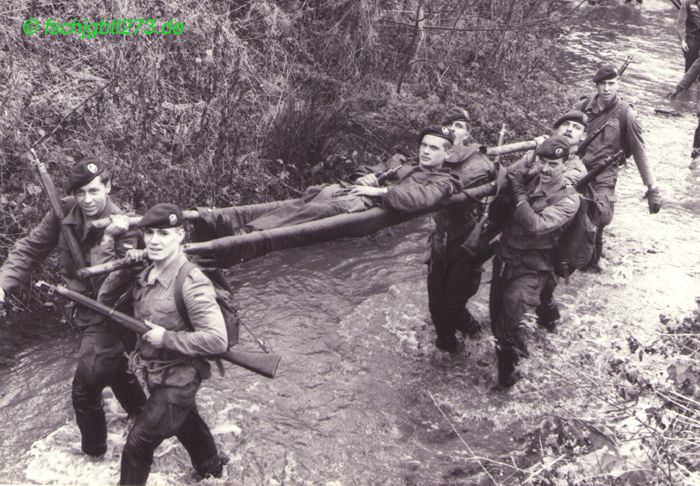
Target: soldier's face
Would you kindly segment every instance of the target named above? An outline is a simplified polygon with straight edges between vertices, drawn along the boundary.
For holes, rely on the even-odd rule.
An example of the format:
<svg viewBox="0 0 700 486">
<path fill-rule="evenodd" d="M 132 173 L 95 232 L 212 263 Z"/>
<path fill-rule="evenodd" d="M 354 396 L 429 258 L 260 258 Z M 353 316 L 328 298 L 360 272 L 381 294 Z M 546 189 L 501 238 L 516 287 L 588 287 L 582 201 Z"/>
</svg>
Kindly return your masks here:
<svg viewBox="0 0 700 486">
<path fill-rule="evenodd" d="M 451 144 L 443 138 L 433 135 L 428 134 L 423 137 L 419 150 L 419 164 L 424 167 L 429 168 L 441 168 L 448 155 L 448 151 L 451 146 Z"/>
<path fill-rule="evenodd" d="M 85 216 L 89 218 L 99 215 L 104 209 L 107 203 L 107 197 L 111 190 L 111 183 L 104 184 L 99 175 L 87 184 L 74 191 L 74 196 L 78 205 Z"/>
<path fill-rule="evenodd" d="M 459 145 L 464 143 L 470 136 L 469 129 L 465 120 L 455 120 L 449 126 L 445 127 L 448 128 L 453 132 L 455 140 L 453 145 Z"/>
<path fill-rule="evenodd" d="M 184 238 L 184 230 L 181 226 L 174 228 L 145 228 L 144 233 L 144 241 L 149 259 L 153 261 L 161 261 L 166 260 L 171 257 L 179 251 L 182 242 Z"/>
<path fill-rule="evenodd" d="M 586 134 L 586 130 L 585 126 L 580 123 L 570 120 L 566 120 L 559 125 L 556 130 L 556 134 L 561 135 L 568 139 L 570 144 L 573 146 L 578 144 L 582 141 Z"/>
<path fill-rule="evenodd" d="M 541 166 L 540 173 L 540 179 L 542 184 L 546 185 L 555 182 L 559 179 L 562 178 L 565 171 L 564 159 L 548 159 L 543 157 L 539 157 Z"/>
<path fill-rule="evenodd" d="M 600 82 L 596 84 L 597 91 L 600 96 L 603 100 L 608 101 L 612 100 L 616 95 L 619 87 L 617 78 L 606 80 Z"/>
</svg>

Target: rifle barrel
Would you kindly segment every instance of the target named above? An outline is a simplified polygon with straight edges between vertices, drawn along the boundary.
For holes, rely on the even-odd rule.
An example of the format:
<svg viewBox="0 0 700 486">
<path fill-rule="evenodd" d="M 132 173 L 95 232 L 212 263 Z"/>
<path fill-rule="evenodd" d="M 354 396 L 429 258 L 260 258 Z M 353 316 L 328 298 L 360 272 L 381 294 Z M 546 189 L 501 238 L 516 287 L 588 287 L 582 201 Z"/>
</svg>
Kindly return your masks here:
<svg viewBox="0 0 700 486">
<path fill-rule="evenodd" d="M 95 311 L 107 317 L 113 321 L 141 335 L 151 330 L 144 322 L 114 309 L 61 285 L 52 285 L 40 280 L 36 285 L 47 288 L 50 292 L 54 292 Z M 230 349 L 220 355 L 212 356 L 207 356 L 207 359 L 221 359 L 237 365 L 270 378 L 274 377 L 281 357 L 271 353 L 257 353 Z"/>
</svg>

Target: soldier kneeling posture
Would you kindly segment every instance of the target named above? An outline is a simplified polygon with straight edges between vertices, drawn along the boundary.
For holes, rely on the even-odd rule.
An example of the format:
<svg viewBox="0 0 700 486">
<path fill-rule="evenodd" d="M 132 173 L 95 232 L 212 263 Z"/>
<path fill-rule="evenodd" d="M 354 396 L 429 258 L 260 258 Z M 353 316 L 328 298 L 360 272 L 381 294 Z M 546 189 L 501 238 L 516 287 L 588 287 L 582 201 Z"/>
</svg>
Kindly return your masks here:
<svg viewBox="0 0 700 486">
<path fill-rule="evenodd" d="M 176 436 L 188 452 L 198 475 L 220 477 L 223 469 L 223 459 L 219 453 L 209 428 L 198 413 L 194 398 L 202 381 L 211 375 L 209 362 L 203 356 L 217 355 L 226 351 L 228 343 L 224 318 L 216 299 L 213 284 L 198 268 L 191 268 L 182 287 L 182 296 L 187 311 L 188 323 L 177 312 L 175 288 L 178 274 L 188 261 L 180 246 L 184 238 L 182 210 L 171 204 L 158 204 L 148 210 L 139 224 L 144 230 L 144 239 L 148 256 L 153 263 L 141 273 L 133 292 L 135 317 L 146 322 L 152 329 L 137 340 L 137 353 L 132 361 L 144 369 L 150 396 L 128 435 L 122 454 L 120 484 L 139 485 L 145 484 L 149 474 L 154 451 L 164 439 Z"/>
</svg>

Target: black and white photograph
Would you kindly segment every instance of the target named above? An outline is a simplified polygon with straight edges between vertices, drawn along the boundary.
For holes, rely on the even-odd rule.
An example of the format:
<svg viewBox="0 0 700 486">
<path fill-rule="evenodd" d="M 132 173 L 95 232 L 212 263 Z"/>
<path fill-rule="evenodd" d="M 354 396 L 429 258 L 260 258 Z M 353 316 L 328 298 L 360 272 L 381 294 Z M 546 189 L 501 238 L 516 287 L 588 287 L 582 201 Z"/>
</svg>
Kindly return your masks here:
<svg viewBox="0 0 700 486">
<path fill-rule="evenodd" d="M 700 0 L 3 0 L 0 4 L 0 485 L 481 486 L 700 485 Z"/>
</svg>

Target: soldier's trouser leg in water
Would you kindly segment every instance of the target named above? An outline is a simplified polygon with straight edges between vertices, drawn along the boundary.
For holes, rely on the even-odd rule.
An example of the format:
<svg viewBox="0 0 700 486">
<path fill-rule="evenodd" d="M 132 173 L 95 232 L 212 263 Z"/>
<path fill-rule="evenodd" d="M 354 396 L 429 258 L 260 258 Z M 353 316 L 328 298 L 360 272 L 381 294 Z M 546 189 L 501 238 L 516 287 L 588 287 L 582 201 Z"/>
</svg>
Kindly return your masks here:
<svg viewBox="0 0 700 486">
<path fill-rule="evenodd" d="M 221 477 L 223 466 L 215 442 L 208 427 L 198 414 L 194 401 L 194 396 L 199 386 L 199 382 L 194 382 L 176 390 L 172 387 L 154 387 L 144 408 L 137 418 L 127 438 L 122 454 L 120 480 L 120 485 L 144 485 L 148 479 L 155 449 L 167 438 L 176 436 L 185 447 L 198 474 L 202 477 L 212 476 Z M 171 391 L 179 395 L 178 399 L 174 400 Z M 190 400 L 182 399 L 183 395 L 189 395 Z"/>
<path fill-rule="evenodd" d="M 592 221 L 597 227 L 596 239 L 595 246 L 590 265 L 597 265 L 602 255 L 603 249 L 603 237 L 604 227 L 610 224 L 614 216 L 615 200 L 615 186 L 606 185 L 593 185 L 593 194 L 588 194 L 593 200 Z"/>
<path fill-rule="evenodd" d="M 686 35 L 686 42 L 688 45 L 688 51 L 683 53 L 685 60 L 685 72 L 687 72 L 697 58 L 700 52 L 700 36 L 696 35 Z"/>
<path fill-rule="evenodd" d="M 114 394 L 128 415 L 137 415 L 146 401 L 145 395 L 136 377 L 128 373 L 127 359 L 123 354 L 117 337 L 103 324 L 98 324 L 84 330 L 78 362 L 72 385 L 72 401 L 78 426 L 81 432 L 81 445 L 84 452 L 92 456 L 98 456 L 105 453 L 107 448 L 106 440 L 107 435 L 102 393 L 105 387 L 110 386 L 113 390 Z"/>
<path fill-rule="evenodd" d="M 480 284 L 482 272 L 480 268 L 474 268 L 469 257 L 461 252 L 445 255 L 441 255 L 431 250 L 427 283 L 429 307 L 432 321 L 436 331 L 438 347 L 448 350 L 456 348 L 455 330 L 471 335 L 479 331 L 478 323 L 466 308 L 467 300 L 477 293 Z"/>
<path fill-rule="evenodd" d="M 529 312 L 533 312 L 540 303 L 540 296 L 546 284 L 551 278 L 551 272 L 540 271 L 531 269 L 520 264 L 511 264 L 505 265 L 501 258 L 497 255 L 494 261 L 494 266 L 490 296 L 491 324 L 492 330 L 497 343 L 497 352 L 499 383 L 505 386 L 511 386 L 515 381 L 513 376 L 519 357 L 525 357 L 530 356 L 520 330 L 520 324 L 525 314 Z"/>
<path fill-rule="evenodd" d="M 553 273 L 551 277 L 544 285 L 540 298 L 540 303 L 535 310 L 538 317 L 538 324 L 550 331 L 554 331 L 555 323 L 561 318 L 558 304 L 554 297 L 554 292 L 558 284 L 556 277 Z"/>
</svg>

